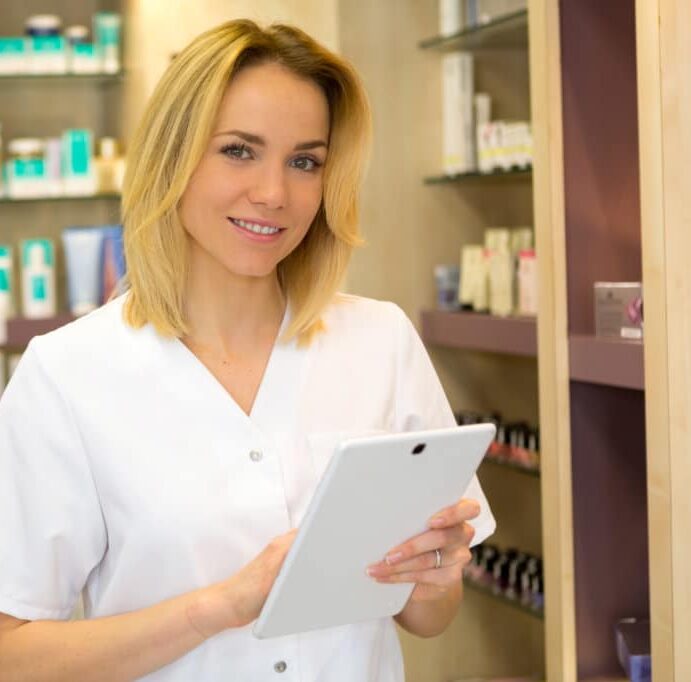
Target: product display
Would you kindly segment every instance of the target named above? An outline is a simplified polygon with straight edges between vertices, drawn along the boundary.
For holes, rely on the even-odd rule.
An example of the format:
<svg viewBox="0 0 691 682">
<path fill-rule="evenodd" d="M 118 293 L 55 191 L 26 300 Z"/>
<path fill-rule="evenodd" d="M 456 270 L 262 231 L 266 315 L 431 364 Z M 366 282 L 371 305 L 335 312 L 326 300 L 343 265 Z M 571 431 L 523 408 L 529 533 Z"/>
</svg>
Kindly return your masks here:
<svg viewBox="0 0 691 682">
<path fill-rule="evenodd" d="M 616 626 L 616 644 L 618 659 L 631 682 L 651 682 L 652 678 L 650 630 L 650 621 L 633 618 L 619 620 Z"/>
<path fill-rule="evenodd" d="M 93 158 L 93 133 L 87 129 L 70 129 L 63 132 L 61 138 L 17 138 L 9 141 L 7 159 L 3 167 L 3 178 L 2 189 L 9 198 L 22 199 L 61 196 L 88 196 L 97 193 L 117 193 L 121 191 L 124 174 L 125 162 L 118 150 L 119 144 L 115 138 L 107 137 L 99 139 L 99 157 Z"/>
<path fill-rule="evenodd" d="M 526 469 L 535 471 L 539 469 L 540 453 L 540 441 L 539 428 L 532 426 L 525 422 L 504 422 L 500 414 L 496 412 L 488 414 L 483 414 L 467 410 L 463 410 L 454 414 L 458 425 L 465 425 L 479 423 L 494 423 L 497 429 L 495 439 L 488 449 L 487 458 L 504 462 Z"/>
<path fill-rule="evenodd" d="M 476 130 L 478 163 L 478 170 L 483 173 L 490 173 L 499 171 L 526 170 L 532 166 L 533 158 L 533 142 L 530 122 L 520 121 L 492 121 L 484 122 L 478 121 Z"/>
<path fill-rule="evenodd" d="M 643 338 L 643 313 L 642 286 L 640 282 L 595 282 L 594 287 L 595 311 L 595 332 L 597 336 L 639 340 Z"/>
<path fill-rule="evenodd" d="M 99 228 L 71 228 L 63 231 L 62 237 L 67 273 L 69 310 L 74 316 L 81 316 L 97 308 L 101 302 L 101 279 L 102 267 L 101 263 L 103 234 Z"/>
<path fill-rule="evenodd" d="M 437 294 L 437 307 L 441 310 L 458 310 L 460 269 L 457 265 L 438 265 L 434 267 L 434 272 Z"/>
<path fill-rule="evenodd" d="M 13 281 L 12 252 L 10 246 L 0 245 L 0 346 L 6 343 L 7 337 L 7 320 L 12 316 L 13 312 L 12 281 Z"/>
<path fill-rule="evenodd" d="M 537 288 L 535 254 L 533 250 L 533 231 L 530 227 L 512 228 L 491 228 L 485 231 L 484 245 L 467 245 L 462 247 L 461 256 L 461 279 L 459 291 L 459 301 L 463 309 L 503 316 L 515 314 L 531 315 L 537 314 Z M 524 266 L 523 277 L 520 277 L 519 269 L 522 252 L 525 260 L 529 258 L 528 252 L 532 252 L 532 262 Z"/>
<path fill-rule="evenodd" d="M 455 52 L 442 56 L 442 138 L 443 142 L 442 165 L 444 173 L 451 175 L 470 172 L 476 169 L 474 122 L 474 58 L 472 54 L 464 52 Z"/>
<path fill-rule="evenodd" d="M 542 559 L 515 549 L 502 550 L 489 543 L 484 543 L 471 548 L 472 557 L 464 572 L 466 580 L 489 589 L 495 594 L 515 601 L 530 609 L 540 612 L 544 610 L 544 584 Z"/>
<path fill-rule="evenodd" d="M 63 30 L 63 21 L 58 15 L 46 14 L 30 16 L 25 22 L 25 36 L 10 36 L 0 38 L 0 75 L 33 74 L 59 75 L 69 73 L 118 73 L 121 67 L 120 50 L 121 18 L 119 14 L 111 12 L 98 12 L 93 19 L 94 42 L 88 42 L 88 28 L 81 25 L 70 26 Z"/>
<path fill-rule="evenodd" d="M 22 311 L 24 318 L 37 319 L 50 317 L 56 314 L 55 248 L 53 242 L 48 239 L 30 239 L 22 242 L 21 249 Z"/>
</svg>

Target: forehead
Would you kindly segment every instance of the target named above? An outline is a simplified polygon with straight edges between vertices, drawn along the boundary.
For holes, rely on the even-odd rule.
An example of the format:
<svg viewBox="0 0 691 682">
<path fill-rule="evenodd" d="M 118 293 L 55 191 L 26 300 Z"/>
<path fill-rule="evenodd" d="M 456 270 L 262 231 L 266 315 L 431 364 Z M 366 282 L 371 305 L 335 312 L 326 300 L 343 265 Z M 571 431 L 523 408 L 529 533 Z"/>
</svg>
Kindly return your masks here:
<svg viewBox="0 0 691 682">
<path fill-rule="evenodd" d="M 329 128 L 329 109 L 326 97 L 322 90 L 314 81 L 299 76 L 279 64 L 269 63 L 245 68 L 235 75 L 226 90 L 219 108 L 216 130 L 237 129 L 269 137 L 273 135 L 297 136 L 301 139 L 326 138 Z"/>
</svg>

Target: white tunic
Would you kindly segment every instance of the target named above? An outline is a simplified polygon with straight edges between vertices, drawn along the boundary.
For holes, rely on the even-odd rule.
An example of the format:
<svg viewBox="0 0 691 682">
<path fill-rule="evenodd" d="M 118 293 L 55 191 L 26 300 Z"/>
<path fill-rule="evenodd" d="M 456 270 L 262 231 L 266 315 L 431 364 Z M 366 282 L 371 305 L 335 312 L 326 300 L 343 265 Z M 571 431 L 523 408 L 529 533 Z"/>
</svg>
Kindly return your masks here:
<svg viewBox="0 0 691 682">
<path fill-rule="evenodd" d="M 272 538 L 299 524 L 317 482 L 339 439 L 369 431 L 395 432 L 454 425 L 453 415 L 427 354 L 412 324 L 395 304 L 340 294 L 323 314 L 327 330 L 305 350 L 292 343 L 275 345 L 250 415 L 246 415 L 200 361 L 178 339 L 163 339 L 149 326 L 134 331 L 121 320 L 124 295 L 77 322 L 32 340 L 0 402 L 0 611 L 24 619 L 68 619 L 82 590 L 86 617 L 101 617 L 139 609 L 230 577 L 263 549 Z M 221 633 L 169 665 L 143 678 L 152 682 L 264 681 L 291 682 L 403 682 L 401 653 L 393 620 L 387 619 L 270 640 L 254 639 L 250 626 Z M 476 479 L 464 495 L 481 501 L 482 514 L 475 522 L 477 543 L 493 532 L 495 522 Z"/>
</svg>

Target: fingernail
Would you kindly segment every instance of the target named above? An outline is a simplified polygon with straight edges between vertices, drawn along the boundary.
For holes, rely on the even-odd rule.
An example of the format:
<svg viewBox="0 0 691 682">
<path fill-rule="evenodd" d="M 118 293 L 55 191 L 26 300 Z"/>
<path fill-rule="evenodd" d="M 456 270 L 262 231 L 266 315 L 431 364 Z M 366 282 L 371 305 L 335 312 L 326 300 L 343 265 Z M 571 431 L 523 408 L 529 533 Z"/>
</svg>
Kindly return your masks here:
<svg viewBox="0 0 691 682">
<path fill-rule="evenodd" d="M 430 520 L 429 525 L 433 527 L 440 527 L 444 525 L 445 525 L 445 521 L 444 517 L 438 516 L 434 517 Z"/>
<path fill-rule="evenodd" d="M 385 556 L 385 562 L 390 565 L 400 560 L 403 556 L 402 552 L 394 552 L 396 553 L 392 553 Z"/>
</svg>

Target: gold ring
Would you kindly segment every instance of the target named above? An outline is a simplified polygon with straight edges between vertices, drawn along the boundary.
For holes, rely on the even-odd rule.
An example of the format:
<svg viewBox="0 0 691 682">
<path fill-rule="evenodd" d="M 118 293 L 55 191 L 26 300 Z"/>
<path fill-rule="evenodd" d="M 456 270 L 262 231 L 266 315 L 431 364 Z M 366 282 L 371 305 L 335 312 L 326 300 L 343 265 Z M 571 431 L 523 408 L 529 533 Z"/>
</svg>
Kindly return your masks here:
<svg viewBox="0 0 691 682">
<path fill-rule="evenodd" d="M 437 569 L 441 568 L 442 562 L 442 554 L 441 549 L 435 549 L 435 569 Z"/>
</svg>

